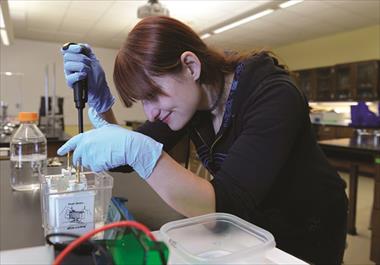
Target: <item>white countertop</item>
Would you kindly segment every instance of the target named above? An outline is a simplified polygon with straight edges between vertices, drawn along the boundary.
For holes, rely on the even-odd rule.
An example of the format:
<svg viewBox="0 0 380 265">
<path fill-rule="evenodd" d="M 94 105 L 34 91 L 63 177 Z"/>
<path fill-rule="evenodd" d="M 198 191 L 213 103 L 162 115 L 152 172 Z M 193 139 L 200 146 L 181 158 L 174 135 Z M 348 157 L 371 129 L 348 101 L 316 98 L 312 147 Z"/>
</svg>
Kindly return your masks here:
<svg viewBox="0 0 380 265">
<path fill-rule="evenodd" d="M 54 255 L 53 247 L 45 245 L 47 246 L 42 246 L 27 248 L 17 249 L 4 251 L 0 251 L 0 264 L 5 264 L 9 265 L 16 264 L 36 264 L 45 265 L 53 263 Z M 277 248 L 274 248 L 266 253 L 264 262 L 260 262 L 260 264 L 308 264 L 303 261 Z M 170 245 L 169 246 L 169 260 L 168 264 L 186 264 Z M 161 235 L 159 231 L 152 232 L 158 240 L 161 240 Z M 246 261 L 246 264 L 253 264 L 252 262 Z"/>
</svg>

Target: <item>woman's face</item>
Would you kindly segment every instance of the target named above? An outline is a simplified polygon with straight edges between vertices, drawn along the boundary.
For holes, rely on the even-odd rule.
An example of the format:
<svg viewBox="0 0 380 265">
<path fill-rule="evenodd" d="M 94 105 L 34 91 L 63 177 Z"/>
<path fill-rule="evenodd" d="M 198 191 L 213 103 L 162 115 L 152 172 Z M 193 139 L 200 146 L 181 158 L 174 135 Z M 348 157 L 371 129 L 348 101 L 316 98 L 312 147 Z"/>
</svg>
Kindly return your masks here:
<svg viewBox="0 0 380 265">
<path fill-rule="evenodd" d="M 174 131 L 182 129 L 189 121 L 200 106 L 201 100 L 201 87 L 197 81 L 200 75 L 201 67 L 200 61 L 194 53 L 186 51 L 181 56 L 181 60 L 182 68 L 181 72 L 174 74 L 167 74 L 159 76 L 151 76 L 152 80 L 160 87 L 166 95 L 159 95 L 156 100 L 142 100 L 145 113 L 149 121 L 160 120 L 168 125 Z"/>
<path fill-rule="evenodd" d="M 177 74 L 169 74 L 157 77 L 152 77 L 152 80 L 158 85 L 159 85 L 166 95 L 159 95 L 156 100 L 152 101 L 142 100 L 145 113 L 149 121 L 160 120 L 168 125 L 174 131 L 182 129 L 192 117 L 198 108 L 200 101 L 200 87 L 192 77 L 191 73 L 187 68 Z"/>
</svg>

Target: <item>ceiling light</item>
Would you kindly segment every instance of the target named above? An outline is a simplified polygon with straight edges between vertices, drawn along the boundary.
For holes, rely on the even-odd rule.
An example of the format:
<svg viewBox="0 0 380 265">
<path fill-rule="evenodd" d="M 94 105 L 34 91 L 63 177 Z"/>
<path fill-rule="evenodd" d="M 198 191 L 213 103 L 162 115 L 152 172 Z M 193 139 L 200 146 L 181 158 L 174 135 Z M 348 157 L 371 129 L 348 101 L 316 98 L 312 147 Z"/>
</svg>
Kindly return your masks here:
<svg viewBox="0 0 380 265">
<path fill-rule="evenodd" d="M 205 39 L 211 36 L 211 34 L 210 33 L 206 33 L 200 36 L 201 39 Z"/>
<path fill-rule="evenodd" d="M 12 76 L 12 72 L 5 72 L 5 75 L 8 76 Z"/>
<path fill-rule="evenodd" d="M 3 16 L 3 12 L 1 6 L 0 7 L 0 28 L 5 28 L 5 25 Z"/>
<path fill-rule="evenodd" d="M 148 3 L 138 8 L 137 13 L 137 17 L 141 19 L 146 17 L 153 16 L 169 16 L 169 10 L 157 0 L 148 0 Z"/>
<path fill-rule="evenodd" d="M 304 1 L 305 0 L 292 0 L 285 2 L 279 5 L 280 8 L 285 8 L 295 5 Z"/>
<path fill-rule="evenodd" d="M 250 16 L 237 21 L 222 27 L 217 29 L 212 32 L 216 34 L 217 34 L 231 29 L 259 18 L 269 14 L 273 12 L 275 10 L 271 9 L 268 9 Z"/>
<path fill-rule="evenodd" d="M 0 29 L 0 33 L 1 39 L 4 45 L 8 46 L 10 44 L 9 41 L 8 34 L 6 30 L 4 29 Z"/>
</svg>

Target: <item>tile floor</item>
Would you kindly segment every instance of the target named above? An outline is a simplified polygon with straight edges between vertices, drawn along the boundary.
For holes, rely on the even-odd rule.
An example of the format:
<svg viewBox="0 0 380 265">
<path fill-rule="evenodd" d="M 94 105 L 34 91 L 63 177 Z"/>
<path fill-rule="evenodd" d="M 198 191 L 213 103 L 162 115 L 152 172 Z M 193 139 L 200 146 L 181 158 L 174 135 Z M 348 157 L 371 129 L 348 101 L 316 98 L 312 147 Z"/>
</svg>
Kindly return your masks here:
<svg viewBox="0 0 380 265">
<path fill-rule="evenodd" d="M 363 264 L 375 264 L 369 260 L 370 252 L 370 245 L 371 231 L 369 230 L 370 218 L 371 210 L 373 202 L 373 196 L 374 182 L 373 178 L 365 177 L 360 176 L 358 186 L 358 198 L 357 207 L 356 226 L 358 235 L 354 236 L 348 235 L 347 244 L 347 248 L 345 252 L 344 260 L 344 264 L 352 265 Z M 345 179 L 348 185 L 348 174 L 342 173 L 340 171 L 340 175 Z M 345 190 L 348 192 L 348 189 Z"/>
</svg>

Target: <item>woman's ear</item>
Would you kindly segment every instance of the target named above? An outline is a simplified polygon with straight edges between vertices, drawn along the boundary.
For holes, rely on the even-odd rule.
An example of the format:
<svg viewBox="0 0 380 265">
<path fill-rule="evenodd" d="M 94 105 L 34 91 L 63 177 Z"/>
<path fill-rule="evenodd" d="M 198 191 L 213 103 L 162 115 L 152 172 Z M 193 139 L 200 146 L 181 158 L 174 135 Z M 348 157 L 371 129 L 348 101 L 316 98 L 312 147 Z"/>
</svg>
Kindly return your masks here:
<svg viewBox="0 0 380 265">
<path fill-rule="evenodd" d="M 184 52 L 183 52 L 180 59 L 181 59 L 182 66 L 183 66 L 185 70 L 189 72 L 195 82 L 196 81 L 199 79 L 201 71 L 201 65 L 200 61 L 196 55 L 192 52 L 188 51 Z"/>
</svg>

